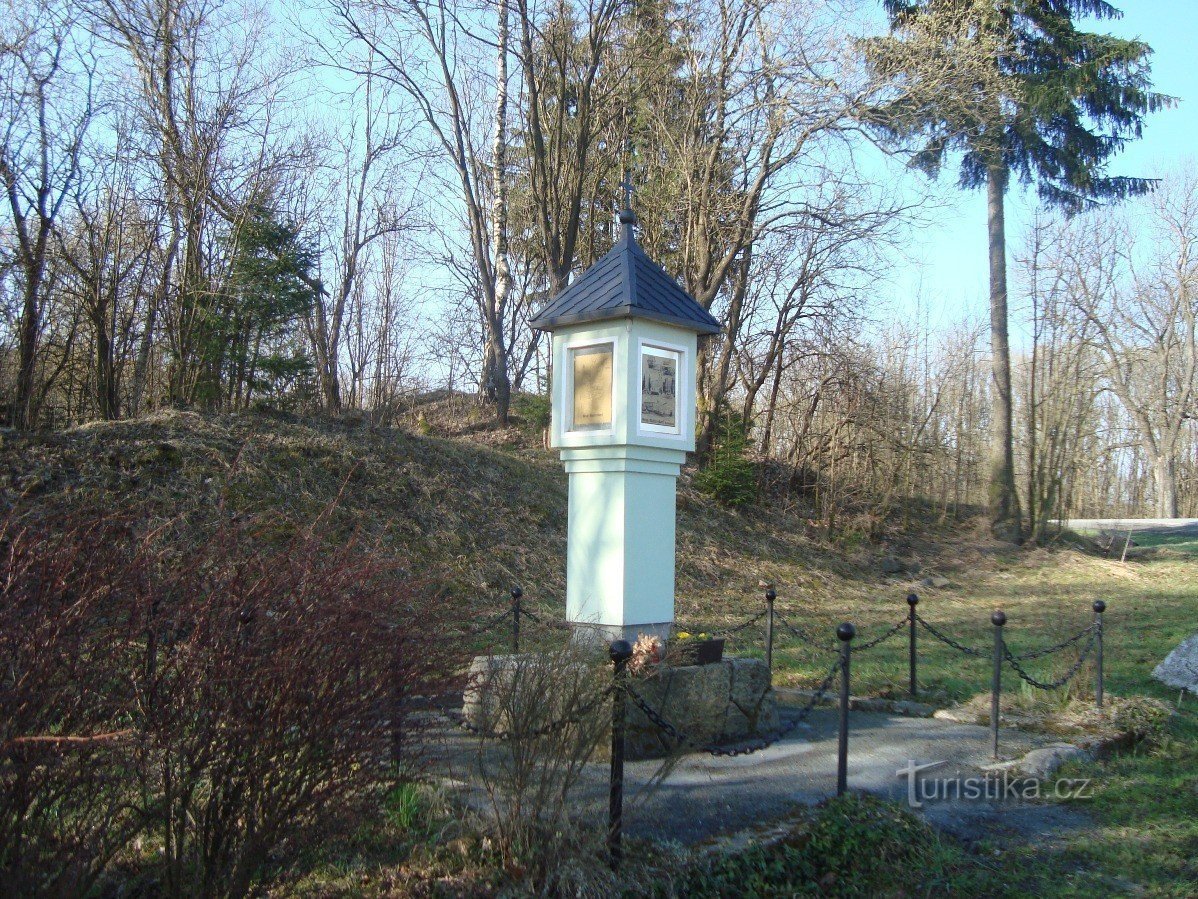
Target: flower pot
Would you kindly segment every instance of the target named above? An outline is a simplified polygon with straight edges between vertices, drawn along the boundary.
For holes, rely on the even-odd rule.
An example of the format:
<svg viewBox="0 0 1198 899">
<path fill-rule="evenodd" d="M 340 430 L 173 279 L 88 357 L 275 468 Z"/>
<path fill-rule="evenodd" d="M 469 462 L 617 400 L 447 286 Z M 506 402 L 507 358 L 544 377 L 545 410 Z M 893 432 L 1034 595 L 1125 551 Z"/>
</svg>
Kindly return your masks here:
<svg viewBox="0 0 1198 899">
<path fill-rule="evenodd" d="M 722 660 L 725 642 L 725 638 L 712 638 L 714 639 L 680 641 L 671 648 L 668 660 L 671 664 L 678 666 L 703 665 L 717 663 Z"/>
</svg>

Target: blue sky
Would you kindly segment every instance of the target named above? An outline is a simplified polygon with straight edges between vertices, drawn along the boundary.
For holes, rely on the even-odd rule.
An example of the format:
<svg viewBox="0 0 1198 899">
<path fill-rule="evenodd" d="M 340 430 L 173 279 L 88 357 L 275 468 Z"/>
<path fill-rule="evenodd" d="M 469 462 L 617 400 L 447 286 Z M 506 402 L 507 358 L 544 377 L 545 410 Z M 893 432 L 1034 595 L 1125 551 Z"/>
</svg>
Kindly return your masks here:
<svg viewBox="0 0 1198 899">
<path fill-rule="evenodd" d="M 1178 99 L 1176 107 L 1148 116 L 1143 139 L 1130 145 L 1109 167 L 1112 174 L 1157 175 L 1198 158 L 1198 119 L 1194 108 L 1198 95 L 1198 0 L 1115 0 L 1125 16 L 1117 21 L 1089 22 L 1087 28 L 1145 40 L 1155 51 L 1151 61 L 1155 88 Z M 955 172 L 944 172 L 938 194 L 946 204 L 936 215 L 937 226 L 908 231 L 907 258 L 901 261 L 891 284 L 896 307 L 906 310 L 921 308 L 933 324 L 958 321 L 966 315 L 981 316 L 985 313 L 988 293 L 987 258 L 984 191 L 962 192 L 953 190 Z M 1008 201 L 1008 254 L 1020 247 L 1025 226 L 1036 206 L 1035 192 L 1014 185 Z"/>
</svg>

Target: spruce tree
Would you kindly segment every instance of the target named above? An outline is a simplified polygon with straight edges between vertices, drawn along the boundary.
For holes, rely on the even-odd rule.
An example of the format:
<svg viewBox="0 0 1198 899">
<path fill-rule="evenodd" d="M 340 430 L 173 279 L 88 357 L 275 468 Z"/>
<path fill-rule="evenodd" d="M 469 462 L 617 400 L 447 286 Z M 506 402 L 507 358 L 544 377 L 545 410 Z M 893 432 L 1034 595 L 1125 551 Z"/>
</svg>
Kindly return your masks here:
<svg viewBox="0 0 1198 899">
<path fill-rule="evenodd" d="M 1106 200 L 1117 200 L 1151 190 L 1150 179 L 1109 175 L 1106 165 L 1129 141 L 1140 137 L 1144 115 L 1168 105 L 1171 99 L 1151 90 L 1149 60 L 1152 50 L 1145 42 L 1081 29 L 1080 19 L 1112 20 L 1122 14 L 1106 0 L 883 0 L 892 28 L 889 36 L 865 42 L 866 56 L 878 72 L 898 87 L 889 103 L 873 110 L 872 122 L 889 138 L 914 144 L 912 163 L 935 176 L 950 154 L 960 154 L 959 181 L 962 189 L 987 188 L 992 365 L 993 369 L 989 501 L 993 534 L 1018 543 L 1023 535 L 1014 470 L 1005 233 L 1005 196 L 1012 176 L 1035 187 L 1044 204 L 1073 213 Z"/>
</svg>

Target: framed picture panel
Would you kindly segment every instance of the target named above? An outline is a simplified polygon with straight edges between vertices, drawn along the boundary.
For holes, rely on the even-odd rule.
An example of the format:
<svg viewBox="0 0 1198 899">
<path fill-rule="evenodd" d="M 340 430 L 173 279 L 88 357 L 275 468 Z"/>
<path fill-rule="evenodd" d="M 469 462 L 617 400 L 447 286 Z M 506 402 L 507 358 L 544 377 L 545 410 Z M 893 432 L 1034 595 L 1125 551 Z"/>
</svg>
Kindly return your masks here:
<svg viewBox="0 0 1198 899">
<path fill-rule="evenodd" d="M 642 431 L 653 433 L 680 434 L 682 424 L 680 383 L 684 373 L 684 358 L 681 350 L 646 344 L 640 346 L 640 365 L 639 424 Z"/>
<path fill-rule="evenodd" d="M 614 371 L 614 346 L 611 342 L 569 348 L 570 395 L 571 420 L 568 429 L 574 431 L 602 431 L 612 428 L 613 377 Z"/>
</svg>

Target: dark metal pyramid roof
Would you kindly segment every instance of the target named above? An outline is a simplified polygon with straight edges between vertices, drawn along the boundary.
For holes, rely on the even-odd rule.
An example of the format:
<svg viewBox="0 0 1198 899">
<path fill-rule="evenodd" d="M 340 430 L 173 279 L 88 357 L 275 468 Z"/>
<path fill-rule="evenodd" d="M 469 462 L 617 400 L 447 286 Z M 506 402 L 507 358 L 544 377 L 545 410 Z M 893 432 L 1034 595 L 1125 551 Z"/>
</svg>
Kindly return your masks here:
<svg viewBox="0 0 1198 899">
<path fill-rule="evenodd" d="M 664 322 L 704 334 L 718 333 L 721 329 L 720 323 L 640 248 L 634 236 L 635 216 L 628 210 L 620 214 L 621 234 L 613 249 L 589 268 L 535 316 L 530 323 L 534 329 L 550 331 L 571 324 L 631 317 L 645 318 Z"/>
</svg>

